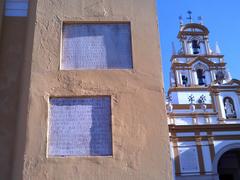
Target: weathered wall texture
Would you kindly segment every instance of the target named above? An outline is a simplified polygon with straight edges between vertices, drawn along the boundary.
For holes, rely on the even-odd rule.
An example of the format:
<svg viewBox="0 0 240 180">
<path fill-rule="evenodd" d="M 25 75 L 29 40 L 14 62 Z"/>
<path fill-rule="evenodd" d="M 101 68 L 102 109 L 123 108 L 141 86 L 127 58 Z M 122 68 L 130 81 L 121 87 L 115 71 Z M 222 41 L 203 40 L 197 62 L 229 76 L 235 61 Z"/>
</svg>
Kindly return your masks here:
<svg viewBox="0 0 240 180">
<path fill-rule="evenodd" d="M 20 107 L 18 121 L 18 134 L 13 179 L 18 180 L 94 180 L 166 180 L 170 179 L 170 172 L 167 122 L 163 97 L 158 30 L 155 5 L 155 0 L 38 0 L 38 2 L 32 1 L 30 16 L 34 16 L 34 9 L 36 4 L 36 17 L 29 17 L 28 37 L 26 48 L 24 70 L 22 82 Z M 113 157 L 94 157 L 50 158 L 46 157 L 48 122 L 48 98 L 52 96 L 65 96 L 77 97 L 88 95 L 110 95 L 112 99 L 112 113 Z M 130 22 L 132 34 L 133 70 L 103 70 L 63 71 L 59 70 L 61 49 L 60 50 L 62 25 L 63 21 L 86 22 Z"/>
</svg>

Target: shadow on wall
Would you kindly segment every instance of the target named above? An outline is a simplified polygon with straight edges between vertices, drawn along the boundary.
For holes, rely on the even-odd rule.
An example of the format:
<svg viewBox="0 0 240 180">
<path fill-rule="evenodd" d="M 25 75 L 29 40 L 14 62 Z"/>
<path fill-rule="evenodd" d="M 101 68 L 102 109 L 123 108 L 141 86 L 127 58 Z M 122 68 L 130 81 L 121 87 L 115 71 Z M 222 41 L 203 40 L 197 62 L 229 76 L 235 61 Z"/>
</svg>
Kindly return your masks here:
<svg viewBox="0 0 240 180">
<path fill-rule="evenodd" d="M 90 145 L 90 155 L 93 156 L 111 156 L 112 154 L 112 142 L 111 113 L 111 108 L 110 110 L 111 105 L 111 101 L 110 97 L 98 97 L 95 99 L 99 99 L 94 103 L 91 103 L 92 109 L 92 125 L 90 129 L 90 134 L 91 138 Z"/>
</svg>

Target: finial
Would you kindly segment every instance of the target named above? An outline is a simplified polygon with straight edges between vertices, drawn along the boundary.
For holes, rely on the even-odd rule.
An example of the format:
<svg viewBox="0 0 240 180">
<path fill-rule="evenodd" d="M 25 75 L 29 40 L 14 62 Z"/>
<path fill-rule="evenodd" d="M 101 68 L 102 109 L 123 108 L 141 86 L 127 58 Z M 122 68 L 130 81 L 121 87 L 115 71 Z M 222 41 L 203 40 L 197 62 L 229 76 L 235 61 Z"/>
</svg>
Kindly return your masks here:
<svg viewBox="0 0 240 180">
<path fill-rule="evenodd" d="M 168 103 L 172 103 L 172 96 L 170 95 L 168 95 L 166 99 L 167 99 Z"/>
<path fill-rule="evenodd" d="M 199 20 L 201 25 L 203 25 L 203 17 L 201 16 L 199 16 L 198 19 Z"/>
<path fill-rule="evenodd" d="M 192 93 L 188 98 L 188 99 L 191 105 L 192 104 L 195 102 L 195 98 Z"/>
<path fill-rule="evenodd" d="M 220 48 L 218 44 L 218 42 L 216 42 L 215 45 L 215 53 L 217 54 L 221 54 L 221 52 Z"/>
<path fill-rule="evenodd" d="M 187 19 L 189 19 L 190 23 L 192 23 L 192 11 L 190 11 L 186 12 L 190 15 L 189 16 Z"/>
<path fill-rule="evenodd" d="M 198 102 L 200 105 L 201 109 L 205 112 L 207 109 L 206 100 L 206 96 L 205 95 L 201 95 L 198 101 Z"/>
<path fill-rule="evenodd" d="M 182 16 L 179 16 L 180 26 L 184 25 L 183 24 L 183 20 Z"/>
<path fill-rule="evenodd" d="M 205 95 L 201 95 L 198 101 L 199 104 L 205 104 L 206 100 L 206 96 Z"/>
</svg>

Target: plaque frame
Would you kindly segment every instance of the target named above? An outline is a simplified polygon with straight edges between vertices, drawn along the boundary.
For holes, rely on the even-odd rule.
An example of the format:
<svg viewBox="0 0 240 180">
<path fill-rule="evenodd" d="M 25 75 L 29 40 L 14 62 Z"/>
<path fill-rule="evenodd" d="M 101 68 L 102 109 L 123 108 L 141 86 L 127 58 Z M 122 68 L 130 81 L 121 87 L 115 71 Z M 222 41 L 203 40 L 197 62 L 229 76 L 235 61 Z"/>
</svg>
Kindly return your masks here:
<svg viewBox="0 0 240 180">
<path fill-rule="evenodd" d="M 106 71 L 119 70 L 123 70 L 132 71 L 134 68 L 134 57 L 133 44 L 132 29 L 131 22 L 129 21 L 116 20 L 114 21 L 91 21 L 93 20 L 85 21 L 77 20 L 79 21 L 64 20 L 61 25 L 60 51 L 59 70 L 62 71 Z M 63 58 L 64 50 L 63 46 L 64 42 L 63 43 L 64 35 L 64 26 L 71 25 L 115 25 L 113 24 L 120 25 L 128 25 L 129 27 L 129 47 L 130 57 L 129 55 L 131 65 L 130 66 L 126 68 L 120 67 L 115 67 L 111 68 L 106 67 L 102 68 L 77 68 L 67 69 L 63 67 Z"/>
</svg>

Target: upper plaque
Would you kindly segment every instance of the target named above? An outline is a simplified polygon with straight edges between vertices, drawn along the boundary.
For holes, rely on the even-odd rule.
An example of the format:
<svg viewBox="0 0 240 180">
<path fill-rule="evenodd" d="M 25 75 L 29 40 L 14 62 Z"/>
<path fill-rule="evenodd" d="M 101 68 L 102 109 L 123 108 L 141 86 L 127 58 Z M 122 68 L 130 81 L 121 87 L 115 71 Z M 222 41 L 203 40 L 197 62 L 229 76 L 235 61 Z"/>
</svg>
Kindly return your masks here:
<svg viewBox="0 0 240 180">
<path fill-rule="evenodd" d="M 111 106 L 110 97 L 94 97 L 90 98 L 50 98 L 50 113 L 49 126 L 48 149 L 48 156 L 108 156 L 112 155 L 112 142 L 111 119 L 111 112 L 110 108 Z"/>
<path fill-rule="evenodd" d="M 64 24 L 63 29 L 63 48 L 62 52 L 61 69 L 66 70 L 91 69 L 131 69 L 133 65 L 132 64 L 131 37 L 130 28 L 130 24 L 124 23 L 117 23 L 115 24 Z"/>
</svg>

